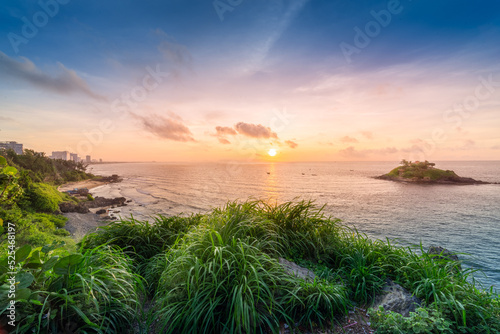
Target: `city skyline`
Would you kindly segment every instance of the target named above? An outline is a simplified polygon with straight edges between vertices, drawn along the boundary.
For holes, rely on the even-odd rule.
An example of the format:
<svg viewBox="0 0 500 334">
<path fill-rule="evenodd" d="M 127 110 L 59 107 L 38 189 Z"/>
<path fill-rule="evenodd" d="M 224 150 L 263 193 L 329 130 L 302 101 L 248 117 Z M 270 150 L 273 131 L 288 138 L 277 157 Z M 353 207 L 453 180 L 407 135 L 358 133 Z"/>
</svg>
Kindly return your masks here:
<svg viewBox="0 0 500 334">
<path fill-rule="evenodd" d="M 423 160 L 500 160 L 500 114 L 500 4 L 491 0 L 478 4 L 463 2 L 395 1 L 359 2 L 291 0 L 251 1 L 156 1 L 145 3 L 111 1 L 104 3 L 43 0 L 39 2 L 7 2 L 0 11 L 0 88 L 0 141 L 17 141 L 36 151 L 50 152 L 55 148 L 76 153 L 80 156 L 99 156 L 108 161 L 342 161 Z M 274 149 L 275 157 L 267 153 Z"/>
</svg>

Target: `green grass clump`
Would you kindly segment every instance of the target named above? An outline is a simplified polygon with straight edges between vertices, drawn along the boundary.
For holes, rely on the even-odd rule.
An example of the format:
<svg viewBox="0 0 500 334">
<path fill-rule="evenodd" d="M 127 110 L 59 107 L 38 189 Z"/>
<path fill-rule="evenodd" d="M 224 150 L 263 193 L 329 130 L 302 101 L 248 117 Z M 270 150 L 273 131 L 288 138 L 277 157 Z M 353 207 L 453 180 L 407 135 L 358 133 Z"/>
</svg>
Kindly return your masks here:
<svg viewBox="0 0 500 334">
<path fill-rule="evenodd" d="M 249 214 L 257 209 L 256 203 L 246 203 L 242 205 L 231 203 L 222 210 L 216 210 L 204 220 L 202 224 L 185 235 L 184 239 L 174 246 L 167 254 L 164 259 L 166 263 L 157 288 L 158 310 L 154 318 L 161 319 L 161 332 L 172 333 L 193 333 L 197 332 L 212 333 L 249 333 L 264 332 L 277 329 L 281 320 L 293 325 L 325 325 L 333 320 L 333 315 L 340 314 L 346 310 L 349 303 L 345 289 L 338 284 L 319 282 L 307 283 L 302 280 L 289 276 L 274 258 L 268 254 L 279 255 L 281 248 L 278 242 L 281 238 L 276 232 L 277 226 L 264 215 Z M 267 226 L 270 233 L 264 234 Z"/>
<path fill-rule="evenodd" d="M 18 302 L 24 318 L 20 332 L 26 332 L 30 326 L 43 332 L 72 331 L 104 333 L 127 333 L 134 321 L 150 329 L 150 333 L 277 333 L 284 322 L 294 330 L 332 328 L 353 304 L 368 307 L 389 278 L 422 300 L 422 307 L 408 318 L 381 310 L 371 311 L 373 324 L 382 333 L 500 333 L 500 299 L 496 291 L 482 289 L 474 280 L 475 270 L 461 268 L 461 263 L 427 254 L 423 248 L 403 248 L 389 241 L 373 240 L 335 219 L 324 216 L 321 208 L 308 201 L 275 204 L 258 201 L 230 202 L 203 215 L 166 217 L 160 216 L 152 223 L 128 219 L 112 223 L 85 237 L 76 253 L 60 253 L 62 257 L 52 260 L 56 251 L 46 247 L 32 250 L 31 255 L 19 256 L 23 274 L 19 278 L 21 296 L 29 296 Z M 279 262 L 280 256 L 315 271 L 316 278 L 305 280 L 288 274 Z M 55 228 L 64 222 L 45 222 L 52 215 L 39 216 L 38 224 Z M 138 310 L 146 301 L 148 310 L 145 318 Z M 11 216 L 25 213 L 7 211 Z M 0 266 L 5 265 L 6 255 Z"/>
<path fill-rule="evenodd" d="M 140 303 L 139 296 L 142 285 L 141 278 L 131 272 L 131 261 L 118 249 L 104 246 L 81 253 L 68 254 L 65 250 L 57 255 L 53 252 L 62 244 L 54 244 L 34 249 L 27 245 L 17 250 L 15 256 L 20 268 L 16 276 L 17 285 L 16 294 L 16 322 L 15 333 L 127 333 L 136 319 Z M 0 306 L 3 312 L 9 303 L 7 275 L 9 268 L 6 256 L 0 262 Z"/>
<path fill-rule="evenodd" d="M 83 249 L 91 249 L 99 246 L 103 244 L 108 244 L 117 246 L 130 253 L 129 255 L 137 261 L 147 260 L 166 250 L 187 232 L 192 226 L 196 226 L 200 223 L 201 215 L 194 215 L 187 217 L 175 216 L 171 217 L 167 217 L 159 215 L 155 219 L 154 224 L 147 221 L 140 221 L 133 218 L 118 221 L 101 228 L 97 232 L 86 235 L 80 244 Z"/>
<path fill-rule="evenodd" d="M 64 200 L 61 193 L 53 186 L 43 183 L 33 183 L 25 190 L 24 196 L 26 200 L 24 203 L 24 209 L 31 210 L 38 212 L 43 212 L 50 213 L 55 212 L 59 210 L 59 203 L 63 202 Z"/>
</svg>

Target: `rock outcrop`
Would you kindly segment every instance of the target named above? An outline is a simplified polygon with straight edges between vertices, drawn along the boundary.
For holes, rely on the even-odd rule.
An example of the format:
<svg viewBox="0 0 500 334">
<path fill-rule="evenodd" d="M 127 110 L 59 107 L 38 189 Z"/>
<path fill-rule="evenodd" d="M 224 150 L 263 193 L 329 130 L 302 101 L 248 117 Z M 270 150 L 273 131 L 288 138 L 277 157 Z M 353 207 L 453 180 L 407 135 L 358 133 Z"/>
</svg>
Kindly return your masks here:
<svg viewBox="0 0 500 334">
<path fill-rule="evenodd" d="M 417 308 L 421 305 L 421 301 L 401 286 L 395 283 L 388 278 L 384 286 L 380 295 L 376 296 L 373 304 L 373 308 L 377 309 L 381 306 L 383 306 L 385 311 L 391 311 L 396 312 L 408 318 L 410 312 L 415 312 L 416 308 Z"/>
<path fill-rule="evenodd" d="M 95 197 L 94 201 L 89 201 L 81 202 L 77 204 L 72 202 L 64 202 L 59 204 L 59 208 L 61 212 L 66 213 L 71 212 L 84 213 L 88 213 L 90 208 L 98 208 L 112 206 L 120 207 L 125 205 L 126 199 L 125 197 L 121 197 L 115 198 L 110 199 L 102 197 Z"/>
<path fill-rule="evenodd" d="M 306 268 L 300 266 L 294 263 L 283 258 L 279 258 L 279 263 L 289 275 L 297 277 L 306 280 L 314 280 L 315 276 L 314 272 Z"/>
<path fill-rule="evenodd" d="M 426 252 L 430 255 L 435 255 L 434 258 L 441 259 L 456 261 L 460 261 L 459 260 L 458 256 L 454 253 L 453 253 L 446 249 L 439 246 L 430 246 L 428 252 Z"/>
</svg>

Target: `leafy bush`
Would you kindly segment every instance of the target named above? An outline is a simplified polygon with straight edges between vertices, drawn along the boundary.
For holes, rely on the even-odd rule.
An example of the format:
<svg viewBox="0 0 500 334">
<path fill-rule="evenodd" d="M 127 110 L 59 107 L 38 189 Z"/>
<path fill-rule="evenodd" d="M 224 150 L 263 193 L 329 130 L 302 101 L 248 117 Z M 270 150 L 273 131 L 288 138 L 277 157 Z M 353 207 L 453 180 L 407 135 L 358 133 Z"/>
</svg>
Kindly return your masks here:
<svg viewBox="0 0 500 334">
<path fill-rule="evenodd" d="M 28 244 L 15 251 L 16 261 L 22 269 L 16 274 L 16 310 L 17 316 L 16 333 L 30 333 L 43 331 L 49 333 L 72 332 L 101 333 L 127 333 L 136 317 L 139 301 L 138 294 L 141 290 L 141 281 L 139 277 L 131 273 L 130 261 L 120 250 L 107 247 L 102 247 L 90 250 L 82 254 L 65 254 L 61 257 L 52 253 L 62 244 L 54 244 L 32 250 Z M 8 295 L 9 285 L 5 273 L 9 270 L 6 257 L 0 260 L 0 306 L 3 316 L 9 300 Z"/>
<path fill-rule="evenodd" d="M 26 171 L 31 179 L 35 182 L 47 182 L 53 184 L 62 184 L 67 182 L 76 181 L 92 178 L 94 176 L 85 172 L 86 166 L 85 164 L 81 162 L 77 163 L 71 160 L 50 159 L 42 152 L 36 152 L 29 149 L 25 149 L 24 154 L 20 155 L 16 154 L 13 150 L 9 150 L 3 151 L 4 156 L 9 164 L 17 168 L 21 171 Z"/>
<path fill-rule="evenodd" d="M 18 170 L 14 167 L 7 165 L 7 160 L 2 156 L 0 156 L 0 205 L 8 205 L 13 203 L 22 193 L 22 189 L 18 181 Z"/>
<path fill-rule="evenodd" d="M 454 331 L 450 328 L 452 324 L 450 320 L 446 319 L 440 311 L 432 308 L 419 308 L 414 312 L 410 312 L 409 317 L 403 317 L 401 314 L 390 311 L 386 313 L 381 305 L 378 310 L 370 309 L 369 314 L 374 328 L 377 329 L 377 333 L 384 334 L 403 334 L 432 333 L 439 334 L 454 333 Z"/>
<path fill-rule="evenodd" d="M 42 183 L 33 183 L 29 188 L 25 190 L 25 195 L 29 202 L 29 207 L 25 207 L 23 208 L 29 210 L 31 209 L 38 212 L 46 212 L 50 213 L 58 211 L 59 207 L 58 204 L 63 201 L 63 197 L 57 190 L 54 186 Z"/>
<path fill-rule="evenodd" d="M 54 241 L 65 241 L 67 248 L 73 248 L 75 243 L 74 240 L 68 237 L 67 231 L 62 229 L 65 225 L 67 218 L 61 215 L 56 215 L 41 213 L 28 212 L 22 210 L 16 206 L 7 209 L 0 206 L 0 218 L 5 222 L 12 222 L 16 224 L 16 243 L 20 246 L 27 244 L 37 247 L 52 243 Z M 1 243 L 6 239 L 7 235 L 0 235 L 0 250 L 7 246 Z"/>
</svg>

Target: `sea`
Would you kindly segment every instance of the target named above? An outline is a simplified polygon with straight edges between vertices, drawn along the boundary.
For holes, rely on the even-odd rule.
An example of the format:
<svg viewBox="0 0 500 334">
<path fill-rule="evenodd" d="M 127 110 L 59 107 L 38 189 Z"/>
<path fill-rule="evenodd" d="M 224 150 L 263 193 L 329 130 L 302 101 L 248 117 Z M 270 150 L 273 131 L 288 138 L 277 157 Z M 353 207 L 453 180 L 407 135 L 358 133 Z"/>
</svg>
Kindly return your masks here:
<svg viewBox="0 0 500 334">
<path fill-rule="evenodd" d="M 295 200 L 313 200 L 319 206 L 324 206 L 324 213 L 328 216 L 341 219 L 345 224 L 354 227 L 371 238 L 384 240 L 388 238 L 404 246 L 423 246 L 424 250 L 432 245 L 441 246 L 453 252 L 458 252 L 465 265 L 480 270 L 474 277 L 484 289 L 493 288 L 500 292 L 500 184 L 466 185 L 433 185 L 411 184 L 375 179 L 379 175 L 385 174 L 398 165 L 397 162 L 303 162 L 297 163 L 131 163 L 97 164 L 89 166 L 89 171 L 98 175 L 117 174 L 124 178 L 122 182 L 99 187 L 92 190 L 94 196 L 117 197 L 123 196 L 132 201 L 130 205 L 122 208 L 120 214 L 123 218 L 132 215 L 137 219 L 150 220 L 157 214 L 170 215 L 208 212 L 211 208 L 223 206 L 227 201 L 261 199 L 280 203 Z M 454 170 L 458 175 L 488 182 L 500 182 L 500 161 L 437 161 L 436 168 Z"/>
</svg>

